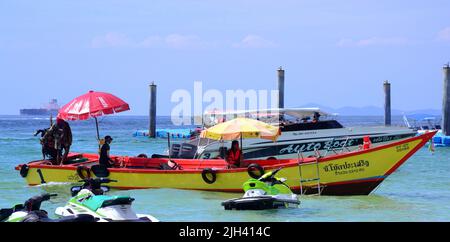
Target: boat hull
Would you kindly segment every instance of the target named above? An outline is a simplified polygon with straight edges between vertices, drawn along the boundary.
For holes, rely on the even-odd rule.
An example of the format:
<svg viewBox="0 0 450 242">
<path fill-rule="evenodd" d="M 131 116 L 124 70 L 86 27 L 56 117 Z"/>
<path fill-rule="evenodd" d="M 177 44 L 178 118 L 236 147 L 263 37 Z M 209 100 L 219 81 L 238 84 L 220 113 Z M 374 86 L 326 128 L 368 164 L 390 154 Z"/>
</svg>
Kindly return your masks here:
<svg viewBox="0 0 450 242">
<path fill-rule="evenodd" d="M 316 193 L 320 190 L 322 195 L 367 195 L 375 189 L 385 178 L 391 174 L 432 137 L 435 133 L 428 133 L 423 135 L 368 149 L 320 158 L 316 166 L 315 158 L 306 158 L 300 161 L 295 159 L 287 160 L 253 160 L 248 162 L 260 164 L 267 171 L 282 166 L 283 168 L 278 175 L 287 179 L 287 183 L 292 190 L 297 193 L 301 191 L 308 194 Z M 242 184 L 250 178 L 246 168 L 230 169 L 224 169 L 224 160 L 175 160 L 181 165 L 187 167 L 183 170 L 167 170 L 132 168 L 109 168 L 109 178 L 119 181 L 110 184 L 111 187 L 121 189 L 167 188 L 197 190 L 231 192 L 242 192 Z M 37 185 L 47 182 L 77 182 L 80 178 L 77 173 L 77 167 L 73 165 L 58 166 L 29 164 L 27 174 L 25 178 L 29 185 Z M 202 173 L 205 168 L 212 168 L 216 177 L 215 182 L 209 183 L 204 180 Z M 300 184 L 300 180 L 316 179 L 318 170 L 320 181 L 307 181 Z M 192 166 L 188 166 L 188 162 L 191 162 Z M 21 166 L 15 168 L 20 171 Z M 320 182 L 320 189 L 316 188 Z M 300 178 L 300 168 L 302 176 Z M 147 159 L 151 161 L 156 159 Z"/>
<path fill-rule="evenodd" d="M 249 197 L 232 199 L 222 202 L 222 206 L 223 206 L 225 210 L 262 210 L 267 209 L 288 208 L 290 207 L 295 208 L 301 203 L 295 199 L 278 199 L 274 197 L 270 196 L 257 196 L 255 197 Z"/>
<path fill-rule="evenodd" d="M 243 154 L 245 159 L 250 160 L 267 159 L 271 158 L 284 159 L 297 159 L 299 154 L 305 157 L 315 154 L 316 150 L 330 155 L 343 149 L 347 151 L 354 151 L 363 145 L 363 140 L 364 136 L 369 136 L 370 140 L 373 145 L 384 145 L 407 138 L 416 136 L 416 131 L 407 128 L 397 127 L 354 127 L 352 128 L 344 128 L 320 130 L 292 131 L 284 132 L 276 142 L 266 141 L 259 139 L 247 139 L 243 140 Z M 221 141 L 201 146 L 200 144 L 197 158 L 205 159 L 220 156 L 220 147 L 231 147 L 230 141 Z M 191 141 L 190 143 L 196 145 L 200 141 Z"/>
</svg>

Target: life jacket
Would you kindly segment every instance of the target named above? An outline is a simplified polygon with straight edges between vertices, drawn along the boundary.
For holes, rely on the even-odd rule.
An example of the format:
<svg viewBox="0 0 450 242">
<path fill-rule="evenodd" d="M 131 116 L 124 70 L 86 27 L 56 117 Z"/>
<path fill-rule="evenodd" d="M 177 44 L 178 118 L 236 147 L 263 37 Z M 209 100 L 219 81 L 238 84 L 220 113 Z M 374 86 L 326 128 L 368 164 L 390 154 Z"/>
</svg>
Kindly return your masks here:
<svg viewBox="0 0 450 242">
<path fill-rule="evenodd" d="M 231 148 L 228 152 L 227 157 L 227 162 L 233 165 L 239 166 L 240 162 L 241 151 L 239 148 L 235 153 Z"/>
<path fill-rule="evenodd" d="M 364 136 L 363 139 L 363 149 L 366 150 L 370 148 L 371 144 L 370 137 L 368 136 Z"/>
</svg>

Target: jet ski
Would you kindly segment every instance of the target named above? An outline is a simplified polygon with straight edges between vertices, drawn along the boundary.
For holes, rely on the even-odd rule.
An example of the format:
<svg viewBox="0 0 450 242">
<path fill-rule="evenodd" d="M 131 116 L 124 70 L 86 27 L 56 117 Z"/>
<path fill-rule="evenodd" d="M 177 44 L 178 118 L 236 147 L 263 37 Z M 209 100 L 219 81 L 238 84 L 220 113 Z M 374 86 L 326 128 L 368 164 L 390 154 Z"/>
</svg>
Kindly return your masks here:
<svg viewBox="0 0 450 242">
<path fill-rule="evenodd" d="M 243 186 L 245 193 L 242 198 L 237 198 L 224 201 L 222 204 L 225 210 L 261 210 L 265 209 L 288 208 L 290 207 L 297 208 L 300 203 L 297 195 L 293 193 L 289 187 L 285 182 L 286 178 L 278 178 L 274 176 L 283 168 L 281 167 L 275 170 L 267 172 L 258 179 L 250 178 Z"/>
<path fill-rule="evenodd" d="M 52 219 L 48 217 L 48 213 L 44 210 L 40 209 L 42 201 L 48 201 L 52 197 L 57 196 L 57 194 L 51 194 L 45 193 L 45 194 L 34 196 L 23 203 L 25 204 L 17 204 L 12 208 L 0 209 L 0 221 L 3 222 L 95 222 L 97 219 L 90 215 L 85 214 L 73 215 L 62 218 L 56 219 Z"/>
<path fill-rule="evenodd" d="M 71 189 L 71 193 L 72 197 L 64 207 L 58 207 L 55 212 L 55 214 L 62 217 L 83 214 L 88 214 L 93 216 L 98 219 L 98 222 L 112 222 L 116 221 L 125 222 L 158 222 L 160 221 L 151 215 L 137 214 L 131 208 L 132 203 L 135 199 L 128 196 L 109 196 L 104 194 L 110 190 L 109 186 L 101 185 L 105 183 L 116 182 L 118 181 L 105 178 L 87 178 L 79 182 L 85 182 L 80 186 L 73 186 Z"/>
</svg>

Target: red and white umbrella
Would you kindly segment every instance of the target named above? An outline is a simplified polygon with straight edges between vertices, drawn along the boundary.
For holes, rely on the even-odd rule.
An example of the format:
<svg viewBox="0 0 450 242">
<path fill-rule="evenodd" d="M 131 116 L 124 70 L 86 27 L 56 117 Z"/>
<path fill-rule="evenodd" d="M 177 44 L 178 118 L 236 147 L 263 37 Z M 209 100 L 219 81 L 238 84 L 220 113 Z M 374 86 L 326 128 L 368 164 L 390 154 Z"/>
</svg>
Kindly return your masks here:
<svg viewBox="0 0 450 242">
<path fill-rule="evenodd" d="M 57 118 L 68 120 L 86 120 L 90 118 L 94 118 L 96 122 L 97 134 L 97 138 L 100 139 L 97 117 L 104 115 L 108 115 L 125 111 L 130 110 L 129 105 L 121 99 L 109 93 L 89 91 L 88 93 L 78 97 L 74 99 L 60 109 Z"/>
</svg>

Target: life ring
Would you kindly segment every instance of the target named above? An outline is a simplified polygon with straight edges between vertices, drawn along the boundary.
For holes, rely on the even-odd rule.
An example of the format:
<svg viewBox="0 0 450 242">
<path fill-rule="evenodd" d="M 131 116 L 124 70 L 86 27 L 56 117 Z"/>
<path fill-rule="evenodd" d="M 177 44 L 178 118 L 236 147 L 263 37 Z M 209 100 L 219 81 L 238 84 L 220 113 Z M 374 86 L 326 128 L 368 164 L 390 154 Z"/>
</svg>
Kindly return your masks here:
<svg viewBox="0 0 450 242">
<path fill-rule="evenodd" d="M 24 179 L 28 174 L 29 168 L 27 164 L 23 164 L 20 169 L 20 174 Z"/>
<path fill-rule="evenodd" d="M 78 166 L 77 168 L 77 172 L 78 176 L 82 179 L 86 179 L 91 177 L 91 171 L 88 167 L 82 166 Z"/>
<path fill-rule="evenodd" d="M 263 167 L 262 168 L 259 164 L 253 163 L 248 166 L 247 171 L 250 177 L 254 178 L 255 179 L 259 179 L 265 173 Z"/>
<path fill-rule="evenodd" d="M 209 168 L 204 168 L 202 172 L 202 177 L 205 182 L 209 184 L 213 184 L 216 180 L 217 176 L 216 177 L 216 173 L 213 169 Z"/>
</svg>

